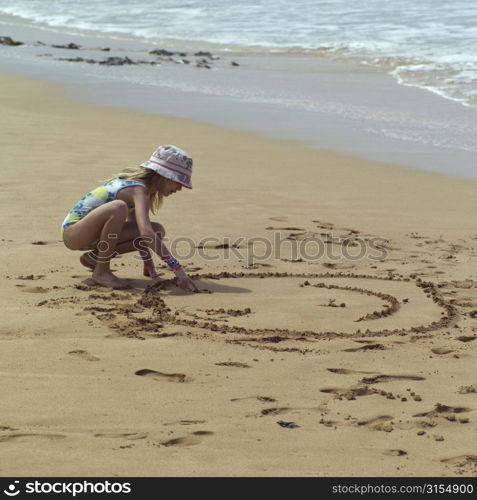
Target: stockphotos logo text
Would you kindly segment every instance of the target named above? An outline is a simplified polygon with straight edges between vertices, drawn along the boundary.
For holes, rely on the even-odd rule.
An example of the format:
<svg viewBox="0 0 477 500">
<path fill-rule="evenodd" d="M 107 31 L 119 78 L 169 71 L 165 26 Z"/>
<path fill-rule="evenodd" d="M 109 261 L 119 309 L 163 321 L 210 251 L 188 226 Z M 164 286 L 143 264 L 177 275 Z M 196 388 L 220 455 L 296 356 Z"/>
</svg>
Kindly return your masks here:
<svg viewBox="0 0 477 500">
<path fill-rule="evenodd" d="M 45 481 L 34 481 L 25 483 L 23 492 L 29 494 L 69 494 L 73 496 L 90 493 L 99 494 L 105 493 L 108 494 L 126 494 L 131 493 L 131 483 L 127 482 L 116 482 L 104 481 L 92 482 L 88 481 L 72 482 L 65 482 L 57 481 L 53 482 Z M 2 491 L 7 496 L 12 497 L 16 496 L 22 492 L 21 489 L 20 481 L 15 481 Z"/>
</svg>

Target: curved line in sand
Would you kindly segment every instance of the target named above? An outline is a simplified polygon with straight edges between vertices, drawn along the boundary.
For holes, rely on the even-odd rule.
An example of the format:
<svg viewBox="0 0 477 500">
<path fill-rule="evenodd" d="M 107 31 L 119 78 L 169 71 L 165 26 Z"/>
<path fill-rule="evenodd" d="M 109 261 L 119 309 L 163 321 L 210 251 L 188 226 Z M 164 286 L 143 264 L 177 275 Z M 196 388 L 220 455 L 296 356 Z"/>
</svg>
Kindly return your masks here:
<svg viewBox="0 0 477 500">
<path fill-rule="evenodd" d="M 340 337 L 378 336 L 401 335 L 411 333 L 423 333 L 451 326 L 458 317 L 458 311 L 454 306 L 444 300 L 435 284 L 431 282 L 425 282 L 420 279 L 414 280 L 400 275 L 378 276 L 345 272 L 332 273 L 328 272 L 311 274 L 307 273 L 268 272 L 258 273 L 234 273 L 224 272 L 216 274 L 209 273 L 190 276 L 195 280 L 204 279 L 218 280 L 223 279 L 268 278 L 344 278 L 412 282 L 443 310 L 440 319 L 425 325 L 420 325 L 407 328 L 398 328 L 391 330 L 380 330 L 372 331 L 368 329 L 363 332 L 359 330 L 351 333 L 328 331 L 324 332 L 316 331 L 301 331 L 285 329 L 254 329 L 237 326 L 218 324 L 212 320 L 201 321 L 181 318 L 173 313 L 169 313 L 170 309 L 163 298 L 154 294 L 156 292 L 167 289 L 175 284 L 173 279 L 156 283 L 146 288 L 140 302 L 142 306 L 151 308 L 159 315 L 161 322 L 183 326 L 196 327 L 222 333 L 235 333 L 249 335 L 269 335 L 282 336 L 283 340 L 306 337 L 314 339 Z M 326 285 L 320 283 L 319 287 L 327 287 L 379 296 L 384 295 L 390 303 L 400 302 L 390 295 L 350 286 Z M 391 307 L 384 313 L 373 313 L 366 319 L 374 319 L 394 313 L 398 307 Z M 305 281 L 304 286 L 314 286 L 309 284 Z"/>
</svg>

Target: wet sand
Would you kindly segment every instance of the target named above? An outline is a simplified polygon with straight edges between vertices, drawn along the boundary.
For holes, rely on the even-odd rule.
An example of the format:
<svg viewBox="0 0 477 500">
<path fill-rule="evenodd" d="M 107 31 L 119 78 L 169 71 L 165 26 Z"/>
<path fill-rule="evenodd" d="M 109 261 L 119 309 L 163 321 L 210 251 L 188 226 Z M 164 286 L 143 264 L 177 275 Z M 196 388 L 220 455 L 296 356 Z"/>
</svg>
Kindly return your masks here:
<svg viewBox="0 0 477 500">
<path fill-rule="evenodd" d="M 476 183 L 394 166 L 372 162 L 194 122 L 75 102 L 66 98 L 62 85 L 1 74 L 1 186 L 4 210 L 2 220 L 0 357 L 3 385 L 0 424 L 1 476 L 473 476 L 477 471 L 476 425 L 477 383 L 475 368 L 477 342 Z M 194 189 L 169 198 L 157 216 L 180 253 L 194 253 L 181 260 L 203 291 L 199 295 L 178 291 L 164 266 L 156 283 L 142 277 L 140 262 L 132 255 L 121 256 L 112 267 L 132 288 L 117 292 L 95 286 L 79 260 L 80 253 L 67 250 L 60 240 L 60 225 L 67 211 L 82 195 L 121 168 L 140 163 L 161 143 L 181 146 L 194 156 Z M 265 259 L 250 259 L 253 240 L 256 257 L 267 239 L 275 250 Z M 363 247 L 369 252 L 353 259 Z"/>
<path fill-rule="evenodd" d="M 333 150 L 368 160 L 394 163 L 407 167 L 477 180 L 475 137 L 477 133 L 477 110 L 420 88 L 401 85 L 389 74 L 390 66 L 378 67 L 332 56 L 325 51 L 311 52 L 272 52 L 242 47 L 228 48 L 212 44 L 180 43 L 165 47 L 158 41 L 133 38 L 118 34 L 112 38 L 100 33 L 55 29 L 28 24 L 18 18 L 0 15 L 0 33 L 24 44 L 19 46 L 0 45 L 0 66 L 4 72 L 65 83 L 69 97 L 77 100 L 146 113 L 175 117 L 248 132 L 269 138 L 298 142 L 315 148 Z"/>
</svg>

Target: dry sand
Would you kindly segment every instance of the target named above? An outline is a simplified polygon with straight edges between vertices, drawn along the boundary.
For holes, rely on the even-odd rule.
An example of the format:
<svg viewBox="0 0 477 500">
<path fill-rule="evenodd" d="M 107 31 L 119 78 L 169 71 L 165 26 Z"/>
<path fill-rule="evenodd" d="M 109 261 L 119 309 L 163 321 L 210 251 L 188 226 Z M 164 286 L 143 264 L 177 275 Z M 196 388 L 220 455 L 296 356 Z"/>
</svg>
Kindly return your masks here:
<svg viewBox="0 0 477 500">
<path fill-rule="evenodd" d="M 62 85 L 0 75 L 2 201 L 0 359 L 2 384 L 0 422 L 0 475 L 7 476 L 449 476 L 476 474 L 477 342 L 476 183 L 384 165 L 196 123 L 68 101 Z M 176 290 L 165 268 L 157 285 L 141 277 L 140 263 L 130 254 L 115 261 L 118 276 L 129 279 L 131 290 L 112 291 L 92 285 L 89 272 L 79 264 L 80 253 L 67 250 L 60 240 L 60 225 L 67 211 L 81 196 L 117 170 L 144 161 L 159 143 L 178 144 L 195 157 L 194 190 L 173 195 L 155 219 L 165 224 L 169 238 L 187 236 L 197 241 L 210 236 L 226 243 L 240 237 L 268 237 L 280 231 L 283 252 L 254 265 L 209 241 L 204 252 L 220 257 L 211 261 L 197 254 L 183 261 L 201 288 L 213 293 L 189 294 Z M 321 239 L 335 256 L 377 237 L 388 254 L 379 261 L 323 258 L 294 261 L 288 245 Z M 293 422 L 300 427 L 281 426 L 278 422 Z"/>
</svg>

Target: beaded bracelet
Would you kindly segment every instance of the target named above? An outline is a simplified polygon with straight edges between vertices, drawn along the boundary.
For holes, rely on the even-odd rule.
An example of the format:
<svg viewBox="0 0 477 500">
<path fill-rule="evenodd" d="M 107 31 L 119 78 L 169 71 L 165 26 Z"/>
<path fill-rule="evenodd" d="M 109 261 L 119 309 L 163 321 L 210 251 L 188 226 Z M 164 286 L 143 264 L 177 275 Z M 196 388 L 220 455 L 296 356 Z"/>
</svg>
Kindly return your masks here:
<svg viewBox="0 0 477 500">
<path fill-rule="evenodd" d="M 182 268 L 178 260 L 176 259 L 171 255 L 166 255 L 168 256 L 163 257 L 163 260 L 172 271 L 176 271 Z"/>
</svg>

